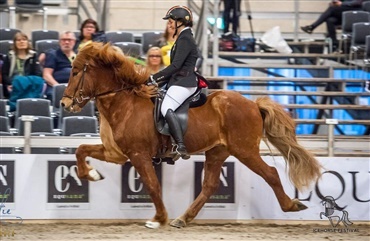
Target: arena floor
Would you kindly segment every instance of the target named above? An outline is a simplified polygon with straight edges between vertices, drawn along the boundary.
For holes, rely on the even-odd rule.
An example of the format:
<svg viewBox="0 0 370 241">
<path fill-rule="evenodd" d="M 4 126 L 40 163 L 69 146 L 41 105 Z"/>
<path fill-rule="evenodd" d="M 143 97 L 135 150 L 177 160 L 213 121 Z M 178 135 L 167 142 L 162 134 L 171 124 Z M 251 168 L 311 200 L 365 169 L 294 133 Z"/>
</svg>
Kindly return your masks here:
<svg viewBox="0 0 370 241">
<path fill-rule="evenodd" d="M 34 221 L 25 220 L 22 224 L 14 227 L 14 237 L 0 237 L 0 240 L 49 240 L 68 241 L 91 240 L 109 241 L 114 240 L 239 240 L 269 240 L 273 241 L 282 240 L 317 240 L 336 241 L 340 240 L 351 241 L 370 241 L 370 222 L 356 222 L 347 228 L 340 226 L 334 229 L 327 220 L 319 223 L 307 222 L 277 221 L 265 221 L 261 222 L 257 221 L 235 222 L 221 222 L 195 221 L 185 228 L 180 229 L 167 226 L 154 230 L 145 228 L 143 219 L 139 221 L 93 220 L 74 220 L 52 221 Z M 9 227 L 2 226 L 2 230 L 9 229 Z"/>
</svg>

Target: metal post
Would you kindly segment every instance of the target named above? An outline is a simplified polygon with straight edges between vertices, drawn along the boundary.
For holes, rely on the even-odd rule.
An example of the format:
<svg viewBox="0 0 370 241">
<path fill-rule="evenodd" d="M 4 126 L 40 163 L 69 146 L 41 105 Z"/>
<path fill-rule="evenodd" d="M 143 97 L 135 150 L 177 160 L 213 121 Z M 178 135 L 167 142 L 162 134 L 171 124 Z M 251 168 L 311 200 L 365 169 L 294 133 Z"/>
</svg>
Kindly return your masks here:
<svg viewBox="0 0 370 241">
<path fill-rule="evenodd" d="M 213 61 L 212 70 L 212 75 L 213 77 L 217 77 L 218 75 L 218 55 L 219 49 L 218 34 L 217 21 L 219 13 L 219 4 L 220 0 L 215 0 L 214 3 L 214 7 L 213 11 L 214 13 L 215 23 L 213 27 L 213 44 L 212 57 Z"/>
<path fill-rule="evenodd" d="M 43 11 L 43 29 L 46 30 L 47 30 L 47 9 L 45 6 L 42 11 Z"/>
<path fill-rule="evenodd" d="M 326 119 L 326 123 L 328 126 L 328 155 L 329 157 L 333 157 L 334 155 L 334 126 L 338 124 L 338 120 L 336 119 Z"/>
<path fill-rule="evenodd" d="M 299 0 L 295 0 L 294 6 L 295 10 L 295 14 L 294 29 L 294 41 L 298 41 L 298 37 L 299 25 L 299 4 L 300 6 L 299 2 L 300 2 Z"/>
<path fill-rule="evenodd" d="M 204 33 L 201 33 L 202 37 L 201 36 L 202 42 L 201 40 L 202 45 L 202 49 L 201 47 L 203 59 L 202 67 L 203 75 L 209 75 L 207 63 L 208 63 L 208 29 L 207 18 L 209 14 L 208 7 L 209 9 L 209 1 L 207 0 L 205 1 L 203 1 L 203 11 L 202 15 L 203 19 L 202 20 L 203 23 L 202 28 L 202 32 Z"/>
<path fill-rule="evenodd" d="M 14 7 L 9 7 L 9 28 L 16 28 L 16 14 L 15 12 L 16 8 Z"/>
<path fill-rule="evenodd" d="M 21 119 L 24 123 L 24 146 L 23 153 L 26 154 L 31 154 L 31 131 L 32 129 L 31 122 L 34 121 L 34 117 L 32 116 L 27 115 L 23 115 L 22 117 L 21 115 Z"/>
</svg>

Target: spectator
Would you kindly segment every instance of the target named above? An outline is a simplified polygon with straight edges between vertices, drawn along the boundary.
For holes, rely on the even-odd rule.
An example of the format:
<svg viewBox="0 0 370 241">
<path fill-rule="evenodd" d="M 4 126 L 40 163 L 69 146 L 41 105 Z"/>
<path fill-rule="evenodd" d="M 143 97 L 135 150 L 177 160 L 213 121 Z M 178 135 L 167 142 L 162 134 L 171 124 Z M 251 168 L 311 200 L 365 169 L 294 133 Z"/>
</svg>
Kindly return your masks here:
<svg viewBox="0 0 370 241">
<path fill-rule="evenodd" d="M 363 0 L 345 0 L 341 1 L 337 0 L 333 0 L 329 4 L 329 6 L 320 16 L 315 22 L 310 25 L 305 26 L 301 27 L 301 30 L 309 34 L 310 34 L 320 25 L 325 22 L 327 26 L 327 33 L 332 42 L 333 47 L 333 51 L 336 51 L 338 47 L 338 41 L 336 35 L 336 26 L 342 24 L 342 13 L 346 11 L 361 10 L 362 8 L 362 4 Z"/>
<path fill-rule="evenodd" d="M 152 47 L 148 49 L 146 63 L 147 68 L 149 68 L 151 74 L 154 74 L 163 69 L 164 67 L 161 49 L 158 47 Z"/>
<path fill-rule="evenodd" d="M 41 77 L 41 70 L 37 58 L 37 53 L 33 51 L 27 35 L 23 32 L 19 32 L 14 35 L 12 50 L 10 50 L 8 55 L 5 57 L 2 68 L 2 73 L 4 96 L 9 99 L 10 111 L 14 111 L 16 107 L 16 103 L 17 99 L 28 98 L 40 98 L 42 95 L 44 85 L 44 81 Z"/>
<path fill-rule="evenodd" d="M 73 49 L 75 45 L 76 41 L 75 35 L 72 31 L 67 31 L 61 34 L 60 33 L 59 43 L 60 47 L 56 50 L 50 50 L 46 52 L 45 63 L 43 71 L 43 76 L 48 85 L 45 94 L 46 94 L 46 98 L 51 100 L 52 96 L 52 86 L 62 83 L 68 83 L 69 78 L 72 67 L 72 62 L 75 58 L 76 54 Z"/>
<path fill-rule="evenodd" d="M 75 50 L 77 52 L 83 47 L 92 42 L 102 42 L 106 43 L 107 42 L 106 37 L 104 31 L 100 31 L 99 28 L 98 24 L 95 20 L 91 19 L 86 19 L 81 25 L 80 32 L 80 36 L 76 43 Z"/>
<path fill-rule="evenodd" d="M 232 34 L 237 35 L 238 30 L 239 26 L 240 8 L 240 6 L 241 0 L 223 0 L 224 4 L 223 20 L 224 26 L 224 33 L 228 33 L 229 32 L 230 22 L 232 25 Z M 232 11 L 232 15 L 231 17 L 231 13 Z"/>
<path fill-rule="evenodd" d="M 170 28 L 166 26 L 165 32 L 164 33 L 161 39 L 160 38 L 159 46 L 161 49 L 161 53 L 163 61 L 163 64 L 166 66 L 170 65 L 170 55 L 172 47 L 176 39 L 175 38 L 174 33 L 174 29 Z"/>
</svg>

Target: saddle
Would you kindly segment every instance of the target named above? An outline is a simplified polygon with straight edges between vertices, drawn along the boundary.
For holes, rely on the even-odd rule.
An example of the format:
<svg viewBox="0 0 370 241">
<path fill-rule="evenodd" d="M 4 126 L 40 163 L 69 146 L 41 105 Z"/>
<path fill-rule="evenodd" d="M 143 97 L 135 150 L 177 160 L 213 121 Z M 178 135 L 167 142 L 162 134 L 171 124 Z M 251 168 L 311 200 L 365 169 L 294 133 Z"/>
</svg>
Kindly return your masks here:
<svg viewBox="0 0 370 241">
<path fill-rule="evenodd" d="M 160 149 L 158 151 L 156 157 L 153 157 L 153 161 L 156 163 L 164 161 L 169 164 L 173 164 L 173 160 L 177 158 L 176 156 L 169 156 L 166 154 L 169 150 L 166 144 L 169 136 L 171 137 L 170 131 L 167 123 L 164 117 L 161 113 L 161 108 L 164 97 L 167 89 L 167 85 L 163 85 L 159 90 L 159 94 L 154 101 L 154 119 L 156 128 L 159 133 L 165 136 L 162 140 L 162 144 Z M 202 93 L 202 89 L 208 87 L 208 81 L 202 76 L 198 73 L 196 73 L 198 80 L 198 85 L 197 89 L 194 94 L 182 103 L 180 107 L 176 109 L 175 114 L 176 114 L 182 129 L 183 133 L 185 133 L 187 129 L 188 123 L 188 114 L 189 108 L 193 108 L 201 106 L 206 103 L 207 99 L 206 94 Z M 175 142 L 171 139 L 172 143 Z"/>
</svg>

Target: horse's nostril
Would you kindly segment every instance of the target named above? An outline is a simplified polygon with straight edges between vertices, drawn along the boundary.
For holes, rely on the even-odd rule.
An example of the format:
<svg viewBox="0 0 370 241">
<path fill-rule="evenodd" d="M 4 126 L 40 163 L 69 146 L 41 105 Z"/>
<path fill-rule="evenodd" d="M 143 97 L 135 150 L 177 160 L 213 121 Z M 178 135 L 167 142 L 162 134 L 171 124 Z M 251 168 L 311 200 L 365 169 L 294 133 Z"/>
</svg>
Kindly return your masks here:
<svg viewBox="0 0 370 241">
<path fill-rule="evenodd" d="M 60 103 L 61 107 L 63 107 L 64 109 L 65 105 L 63 102 L 62 102 Z"/>
</svg>

